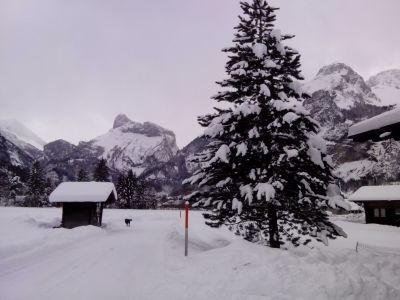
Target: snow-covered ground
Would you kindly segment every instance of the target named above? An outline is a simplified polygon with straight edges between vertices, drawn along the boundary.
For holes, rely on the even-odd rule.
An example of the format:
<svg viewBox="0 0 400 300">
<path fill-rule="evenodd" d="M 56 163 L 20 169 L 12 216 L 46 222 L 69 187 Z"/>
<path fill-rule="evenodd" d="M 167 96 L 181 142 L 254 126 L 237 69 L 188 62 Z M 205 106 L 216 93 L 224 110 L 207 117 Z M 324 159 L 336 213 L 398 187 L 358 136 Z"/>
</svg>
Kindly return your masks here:
<svg viewBox="0 0 400 300">
<path fill-rule="evenodd" d="M 7 208 L 1 207 L 0 212 L 0 300 L 22 299 L 37 300 L 52 299 L 84 300 L 93 299 L 136 299 L 208 299 L 395 299 L 400 299 L 400 228 L 371 224 L 351 223 L 336 217 L 335 223 L 343 227 L 350 237 L 331 241 L 330 247 L 320 246 L 313 249 L 304 248 L 285 251 L 268 248 L 247 242 L 233 235 L 225 229 L 213 229 L 206 226 L 200 212 L 192 212 L 190 219 L 190 244 L 188 257 L 183 257 L 183 220 L 179 216 L 179 211 L 157 211 L 105 210 L 103 219 L 106 225 L 103 229 L 91 226 L 72 229 L 51 228 L 60 222 L 61 209 Z M 354 249 L 357 241 L 367 244 L 388 248 L 399 249 L 398 255 L 364 249 L 356 254 Z M 132 227 L 127 228 L 122 220 L 126 217 L 133 217 Z"/>
</svg>

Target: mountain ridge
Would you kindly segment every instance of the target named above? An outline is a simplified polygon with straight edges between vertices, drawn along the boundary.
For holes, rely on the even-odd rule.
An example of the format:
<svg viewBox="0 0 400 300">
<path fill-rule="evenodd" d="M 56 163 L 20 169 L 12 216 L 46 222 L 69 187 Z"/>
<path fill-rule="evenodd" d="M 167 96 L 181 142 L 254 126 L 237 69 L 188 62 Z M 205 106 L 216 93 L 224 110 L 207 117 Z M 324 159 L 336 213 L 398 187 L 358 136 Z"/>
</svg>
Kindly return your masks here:
<svg viewBox="0 0 400 300">
<path fill-rule="evenodd" d="M 105 133 L 87 141 L 81 141 L 76 145 L 61 139 L 45 144 L 42 151 L 23 141 L 19 141 L 16 135 L 12 136 L 8 132 L 8 139 L 0 130 L 0 160 L 12 164 L 29 167 L 34 160 L 40 160 L 45 167 L 46 175 L 55 182 L 75 179 L 79 169 L 92 170 L 101 158 L 105 158 L 114 177 L 120 172 L 131 170 L 150 181 L 157 191 L 178 194 L 185 190 L 180 183 L 198 167 L 190 158 L 204 150 L 209 141 L 203 136 L 197 137 L 182 149 L 177 148 L 175 133 L 152 122 L 141 123 L 133 121 L 124 114 L 119 114 L 113 120 L 112 127 Z M 388 103 L 374 94 L 374 87 L 384 85 L 397 88 L 397 74 L 400 70 L 390 70 L 379 73 L 366 81 L 352 68 L 342 63 L 336 63 L 321 67 L 315 77 L 303 84 L 303 88 L 312 96 L 304 102 L 304 106 L 310 110 L 312 116 L 321 124 L 324 136 L 328 142 L 328 148 L 336 165 L 335 172 L 342 179 L 344 191 L 350 191 L 362 184 L 380 183 L 374 176 L 381 176 L 386 181 L 396 180 L 400 171 L 397 167 L 396 159 L 400 159 L 400 146 L 395 140 L 376 143 L 354 143 L 347 139 L 348 128 L 353 124 L 393 108 L 383 104 Z"/>
</svg>

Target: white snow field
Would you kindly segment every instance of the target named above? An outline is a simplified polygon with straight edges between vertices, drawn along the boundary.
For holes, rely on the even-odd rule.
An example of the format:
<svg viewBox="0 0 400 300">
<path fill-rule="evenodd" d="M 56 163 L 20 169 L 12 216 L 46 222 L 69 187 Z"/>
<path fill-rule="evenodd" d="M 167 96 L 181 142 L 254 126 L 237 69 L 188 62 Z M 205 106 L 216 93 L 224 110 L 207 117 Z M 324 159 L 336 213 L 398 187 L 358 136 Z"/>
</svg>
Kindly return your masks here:
<svg viewBox="0 0 400 300">
<path fill-rule="evenodd" d="M 183 240 L 184 235 L 183 220 L 179 218 L 179 211 L 105 210 L 103 219 L 106 226 L 102 228 L 89 226 L 72 229 L 51 228 L 60 222 L 61 210 L 57 208 L 14 208 L 0 207 L 0 300 L 26 299 L 31 300 L 65 300 L 171 299 L 244 300 L 257 299 L 400 299 L 400 228 L 373 224 L 350 223 L 336 218 L 335 222 L 344 228 L 350 237 L 333 241 L 329 247 L 321 245 L 313 249 L 304 248 L 285 251 L 265 247 L 247 242 L 224 229 L 215 229 L 207 227 L 200 212 L 191 212 L 189 234 L 190 239 L 189 256 L 185 258 Z M 354 249 L 357 241 L 367 244 L 399 250 L 398 254 L 363 249 L 357 253 Z M 132 227 L 125 227 L 124 217 L 133 217 Z"/>
</svg>

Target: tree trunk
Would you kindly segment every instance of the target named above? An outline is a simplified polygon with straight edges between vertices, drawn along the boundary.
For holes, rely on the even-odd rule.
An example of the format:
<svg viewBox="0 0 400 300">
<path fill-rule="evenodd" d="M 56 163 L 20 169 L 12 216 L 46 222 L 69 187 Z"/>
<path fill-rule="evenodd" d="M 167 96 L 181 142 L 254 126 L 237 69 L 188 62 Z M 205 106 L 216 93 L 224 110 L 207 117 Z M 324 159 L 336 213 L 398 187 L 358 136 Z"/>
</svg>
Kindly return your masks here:
<svg viewBox="0 0 400 300">
<path fill-rule="evenodd" d="M 269 202 L 268 207 L 268 211 L 269 231 L 269 243 L 270 247 L 275 248 L 280 248 L 279 237 L 278 227 L 277 216 L 277 210 L 275 205 Z"/>
</svg>

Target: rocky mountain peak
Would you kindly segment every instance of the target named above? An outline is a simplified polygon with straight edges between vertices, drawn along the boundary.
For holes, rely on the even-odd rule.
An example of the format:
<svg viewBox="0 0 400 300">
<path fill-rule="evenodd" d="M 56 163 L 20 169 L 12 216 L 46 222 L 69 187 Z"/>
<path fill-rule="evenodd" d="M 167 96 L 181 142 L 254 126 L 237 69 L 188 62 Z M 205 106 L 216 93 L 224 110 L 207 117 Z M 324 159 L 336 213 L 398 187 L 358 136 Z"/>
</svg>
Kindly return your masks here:
<svg viewBox="0 0 400 300">
<path fill-rule="evenodd" d="M 120 127 L 128 123 L 133 122 L 124 114 L 118 114 L 114 120 L 113 127 L 113 129 Z"/>
<path fill-rule="evenodd" d="M 48 159 L 52 159 L 59 160 L 69 156 L 76 150 L 77 146 L 74 145 L 62 139 L 58 139 L 49 143 L 44 146 L 44 153 Z"/>
<path fill-rule="evenodd" d="M 367 83 L 371 88 L 374 93 L 381 99 L 384 105 L 400 105 L 400 69 L 393 69 L 381 72 L 376 75 L 371 77 L 367 82 Z"/>
<path fill-rule="evenodd" d="M 361 76 L 350 67 L 343 63 L 336 63 L 322 67 L 317 74 L 312 80 L 305 84 L 304 89 L 311 95 L 320 91 L 327 91 L 331 94 L 333 102 L 338 108 L 348 110 L 360 105 L 366 104 L 373 105 L 382 106 L 382 102 L 372 91 Z"/>
<path fill-rule="evenodd" d="M 369 78 L 367 82 L 367 84 L 371 87 L 373 87 L 379 85 L 384 85 L 393 87 L 400 90 L 400 69 L 391 69 L 393 70 L 389 70 L 381 72 L 376 75 Z"/>
<path fill-rule="evenodd" d="M 141 134 L 150 137 L 162 136 L 167 135 L 175 137 L 174 132 L 164 128 L 156 124 L 151 122 L 147 122 L 141 123 L 133 121 L 124 114 L 119 114 L 114 120 L 113 127 L 112 131 L 116 130 L 125 133 L 132 133 Z"/>
<path fill-rule="evenodd" d="M 169 135 L 174 137 L 175 139 L 175 133 L 171 131 L 164 128 L 154 123 L 149 122 L 139 123 L 131 121 L 130 123 L 127 123 L 119 129 L 123 132 L 127 132 L 141 134 L 150 137 Z"/>
<path fill-rule="evenodd" d="M 338 63 L 333 63 L 329 65 L 321 67 L 318 72 L 316 76 L 325 76 L 335 74 L 339 74 L 343 76 L 361 76 L 354 71 L 351 67 L 343 63 L 337 62 Z"/>
<path fill-rule="evenodd" d="M 151 122 L 147 122 L 141 123 L 133 121 L 123 114 L 120 114 L 115 118 L 113 127 L 109 132 L 93 139 L 87 143 L 81 143 L 79 146 L 81 150 L 92 153 L 98 157 L 106 158 L 110 167 L 117 170 L 137 169 L 136 172 L 138 174 L 146 168 L 149 161 L 165 162 L 172 158 L 176 154 L 178 150 L 176 143 L 175 134 L 171 131 Z"/>
</svg>

